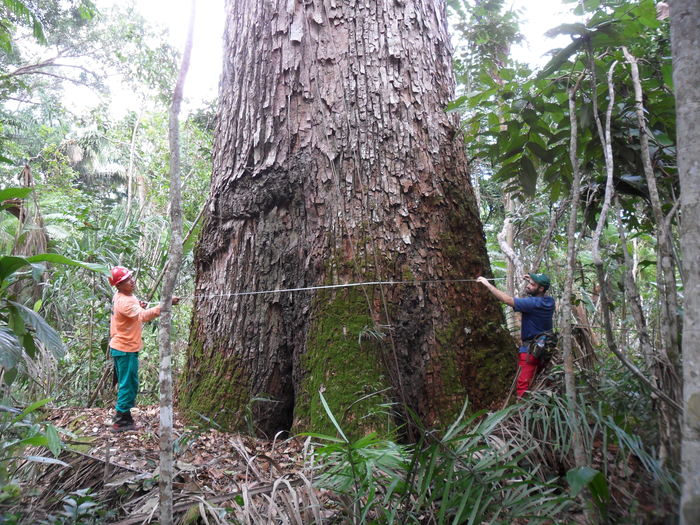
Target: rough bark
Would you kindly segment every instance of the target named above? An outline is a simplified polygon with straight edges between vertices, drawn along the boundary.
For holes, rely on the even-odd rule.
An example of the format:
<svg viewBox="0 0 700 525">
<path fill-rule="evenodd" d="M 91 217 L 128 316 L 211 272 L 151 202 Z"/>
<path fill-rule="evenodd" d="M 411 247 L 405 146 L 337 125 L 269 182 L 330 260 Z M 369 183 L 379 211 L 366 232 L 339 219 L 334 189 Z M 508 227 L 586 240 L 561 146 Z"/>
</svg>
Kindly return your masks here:
<svg viewBox="0 0 700 525">
<path fill-rule="evenodd" d="M 263 432 L 328 426 L 317 392 L 322 389 L 332 409 L 352 425 L 383 396 L 353 402 L 364 395 L 390 386 L 389 399 L 414 409 L 428 425 L 449 420 L 468 395 L 473 406 L 484 407 L 507 389 L 513 374 L 512 342 L 503 328 L 502 310 L 486 290 L 472 282 L 243 296 L 229 295 L 244 291 L 302 287 L 351 281 L 473 278 L 491 273 L 455 117 L 442 111 L 454 91 L 443 1 L 278 0 L 266 2 L 229 0 L 212 189 L 196 254 L 196 301 L 186 368 L 181 388 L 181 403 L 190 414 L 201 413 L 227 427 L 243 426 L 245 418 Z M 360 423 L 377 427 L 385 417 Z"/>
<path fill-rule="evenodd" d="M 671 4 L 671 31 L 673 62 L 673 76 L 676 93 L 678 170 L 680 175 L 682 220 L 681 233 L 684 267 L 684 281 L 683 366 L 683 389 L 684 411 L 682 434 L 682 473 L 683 485 L 680 511 L 681 525 L 700 523 L 700 190 L 700 92 L 697 88 L 700 84 L 700 36 L 698 30 L 700 26 L 700 2 L 696 0 L 673 0 Z"/>
</svg>

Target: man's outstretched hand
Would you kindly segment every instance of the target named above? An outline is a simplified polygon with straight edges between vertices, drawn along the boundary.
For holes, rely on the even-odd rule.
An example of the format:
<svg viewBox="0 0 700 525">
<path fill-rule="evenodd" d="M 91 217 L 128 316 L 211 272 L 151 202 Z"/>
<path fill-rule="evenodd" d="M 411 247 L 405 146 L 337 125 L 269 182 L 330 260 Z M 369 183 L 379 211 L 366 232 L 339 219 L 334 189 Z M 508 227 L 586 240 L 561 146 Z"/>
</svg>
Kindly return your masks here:
<svg viewBox="0 0 700 525">
<path fill-rule="evenodd" d="M 488 285 L 490 284 L 487 279 L 482 276 L 478 276 L 480 277 L 477 277 L 476 281 L 484 285 Z"/>
</svg>

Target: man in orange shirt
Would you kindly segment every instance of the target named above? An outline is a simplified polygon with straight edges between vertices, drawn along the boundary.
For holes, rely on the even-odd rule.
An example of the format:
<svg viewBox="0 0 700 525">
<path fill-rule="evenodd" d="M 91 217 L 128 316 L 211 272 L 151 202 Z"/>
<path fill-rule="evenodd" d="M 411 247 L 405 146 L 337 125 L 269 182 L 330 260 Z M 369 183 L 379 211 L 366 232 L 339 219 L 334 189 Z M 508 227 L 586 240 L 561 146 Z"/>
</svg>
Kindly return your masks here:
<svg viewBox="0 0 700 525">
<path fill-rule="evenodd" d="M 109 283 L 117 289 L 113 299 L 113 307 L 110 325 L 110 353 L 114 360 L 118 386 L 116 412 L 113 422 L 112 429 L 117 432 L 136 429 L 130 410 L 135 405 L 135 401 L 138 390 L 138 353 L 143 348 L 142 333 L 143 323 L 150 321 L 160 315 L 160 305 L 149 309 L 145 309 L 146 303 L 137 299 L 133 294 L 136 284 L 132 271 L 122 266 L 112 268 Z M 173 297 L 172 304 L 176 305 L 179 301 L 179 297 Z"/>
</svg>

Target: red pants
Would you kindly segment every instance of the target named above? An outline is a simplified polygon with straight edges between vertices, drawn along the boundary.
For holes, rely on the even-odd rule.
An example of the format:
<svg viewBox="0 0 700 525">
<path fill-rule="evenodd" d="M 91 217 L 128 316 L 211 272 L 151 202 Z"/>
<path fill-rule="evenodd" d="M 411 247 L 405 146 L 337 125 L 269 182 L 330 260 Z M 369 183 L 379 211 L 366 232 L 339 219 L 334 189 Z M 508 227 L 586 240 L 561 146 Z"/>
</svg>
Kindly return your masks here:
<svg viewBox="0 0 700 525">
<path fill-rule="evenodd" d="M 518 365 L 519 367 L 519 371 L 516 383 L 516 391 L 518 397 L 522 397 L 529 388 L 540 364 L 539 360 L 528 353 L 524 352 L 518 353 L 519 359 Z"/>
</svg>

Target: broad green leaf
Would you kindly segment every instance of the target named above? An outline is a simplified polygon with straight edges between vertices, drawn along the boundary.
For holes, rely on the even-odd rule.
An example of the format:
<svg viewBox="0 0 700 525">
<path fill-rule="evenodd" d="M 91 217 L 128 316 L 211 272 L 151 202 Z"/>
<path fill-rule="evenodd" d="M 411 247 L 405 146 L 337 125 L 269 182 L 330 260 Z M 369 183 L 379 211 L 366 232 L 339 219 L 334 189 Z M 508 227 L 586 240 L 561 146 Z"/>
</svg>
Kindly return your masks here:
<svg viewBox="0 0 700 525">
<path fill-rule="evenodd" d="M 0 258 L 0 280 L 4 280 L 20 268 L 29 265 L 30 263 L 26 258 L 14 256 L 4 256 Z"/>
<path fill-rule="evenodd" d="M 47 447 L 52 453 L 55 457 L 59 456 L 63 446 L 62 442 L 54 426 L 49 423 L 46 427 L 45 433 L 48 441 Z"/>
<path fill-rule="evenodd" d="M 589 489 L 594 497 L 598 501 L 600 505 L 605 505 L 610 499 L 610 494 L 607 482 L 605 478 L 602 473 L 598 472 L 589 483 Z"/>
<path fill-rule="evenodd" d="M 585 35 L 588 31 L 585 25 L 581 23 L 566 23 L 560 25 L 545 32 L 544 35 L 551 38 L 562 34 L 567 35 L 579 35 L 577 36 Z"/>
<path fill-rule="evenodd" d="M 7 320 L 9 328 L 15 335 L 21 344 L 23 342 L 22 340 L 23 336 L 27 333 L 27 329 L 24 321 L 17 308 L 13 307 L 11 304 L 7 304 L 6 306 L 8 314 L 8 318 Z"/>
<path fill-rule="evenodd" d="M 560 68 L 573 55 L 584 45 L 584 38 L 578 38 L 566 47 L 558 51 L 556 55 L 549 61 L 538 75 L 538 78 L 545 78 Z"/>
<path fill-rule="evenodd" d="M 663 65 L 661 69 L 664 81 L 664 82 L 669 89 L 673 89 L 673 69 L 672 64 L 670 60 L 667 60 Z"/>
<path fill-rule="evenodd" d="M 452 101 L 445 106 L 445 111 L 452 112 L 461 109 L 465 104 L 470 97 L 467 95 L 463 95 Z"/>
<path fill-rule="evenodd" d="M 11 187 L 11 188 L 0 189 L 0 202 L 10 199 L 23 199 L 27 197 L 33 190 L 32 188 L 24 187 Z M 0 162 L 12 162 L 7 159 L 3 157 L 0 157 Z"/>
<path fill-rule="evenodd" d="M 572 496 L 576 497 L 584 488 L 588 486 L 596 475 L 600 475 L 599 471 L 590 467 L 585 466 L 583 467 L 579 467 L 569 470 L 566 475 L 566 478 L 571 490 Z"/>
<path fill-rule="evenodd" d="M 664 146 L 670 146 L 674 145 L 674 143 L 670 136 L 666 133 L 662 132 L 654 135 L 655 140 L 661 145 Z"/>
<path fill-rule="evenodd" d="M 84 0 L 81 4 L 78 9 L 78 11 L 82 19 L 86 20 L 90 20 L 97 16 L 99 12 L 94 3 L 90 0 Z"/>
<path fill-rule="evenodd" d="M 328 441 L 339 443 L 346 443 L 341 439 L 337 438 L 336 436 L 332 436 L 324 434 L 309 432 L 299 434 L 300 436 L 311 437 Z"/>
<path fill-rule="evenodd" d="M 13 301 L 8 302 L 15 307 L 25 323 L 33 329 L 37 337 L 46 347 L 53 354 L 56 359 L 61 359 L 65 354 L 65 348 L 59 334 L 37 313 L 21 304 Z"/>
<path fill-rule="evenodd" d="M 556 202 L 559 200 L 561 192 L 561 181 L 557 180 L 553 182 L 552 183 L 550 187 L 550 197 L 552 202 Z"/>
<path fill-rule="evenodd" d="M 550 163 L 554 162 L 554 154 L 550 151 L 546 149 L 539 144 L 533 141 L 531 141 L 526 144 L 527 149 L 528 149 L 538 157 L 545 162 Z"/>
<path fill-rule="evenodd" d="M 31 446 L 44 447 L 48 445 L 48 441 L 45 435 L 41 434 L 37 434 L 20 440 L 15 444 L 22 447 L 27 446 Z"/>
<path fill-rule="evenodd" d="M 27 257 L 27 260 L 32 263 L 39 262 L 48 262 L 58 264 L 63 264 L 73 266 L 77 266 L 101 273 L 105 275 L 109 275 L 109 268 L 105 265 L 101 264 L 84 262 L 71 259 L 62 255 L 58 254 L 45 253 L 29 257 Z"/>
<path fill-rule="evenodd" d="M 525 108 L 521 113 L 523 120 L 529 124 L 533 124 L 539 120 L 539 116 L 538 115 L 533 109 L 529 108 Z"/>
<path fill-rule="evenodd" d="M 541 136 L 546 137 L 550 140 L 553 135 L 547 126 L 545 126 L 542 120 L 540 118 L 531 124 L 531 131 L 535 131 Z"/>
<path fill-rule="evenodd" d="M 498 71 L 498 75 L 504 80 L 509 82 L 513 80 L 515 77 L 515 71 L 511 69 L 505 68 L 503 68 Z"/>
<path fill-rule="evenodd" d="M 3 378 L 6 385 L 11 386 L 14 381 L 18 373 L 18 372 L 17 368 L 13 368 L 11 369 L 6 369 Z"/>
<path fill-rule="evenodd" d="M 520 160 L 520 182 L 526 195 L 530 196 L 534 196 L 536 192 L 537 173 L 533 163 L 527 156 L 523 155 Z"/>
<path fill-rule="evenodd" d="M 640 2 L 635 11 L 638 16 L 641 23 L 651 29 L 656 29 L 659 27 L 660 23 L 657 18 L 655 2 L 648 0 L 644 0 Z"/>
<path fill-rule="evenodd" d="M 36 355 L 38 351 L 33 336 L 29 333 L 25 333 L 21 338 L 22 344 L 26 353 L 29 357 L 33 359 Z"/>
<path fill-rule="evenodd" d="M 35 13 L 30 3 L 23 0 L 4 0 L 3 5 L 26 25 L 31 25 L 32 29 L 33 35 L 39 43 L 44 44 L 46 43 L 42 22 Z"/>
<path fill-rule="evenodd" d="M 570 129 L 564 129 L 559 131 L 549 138 L 549 144 L 553 144 L 559 142 L 563 140 L 570 140 L 571 133 Z M 567 115 L 566 119 L 569 119 Z"/>
<path fill-rule="evenodd" d="M 10 54 L 12 51 L 12 43 L 10 34 L 7 31 L 1 24 L 0 26 L 0 50 L 4 51 L 6 54 Z"/>
<path fill-rule="evenodd" d="M 20 421 L 33 412 L 39 408 L 45 405 L 51 401 L 51 398 L 47 398 L 40 400 L 33 403 L 28 406 L 19 414 L 13 419 L 12 423 L 16 423 Z"/>
<path fill-rule="evenodd" d="M 0 367 L 7 369 L 14 369 L 17 364 L 22 358 L 22 349 L 18 340 L 15 334 L 11 332 L 8 328 L 2 327 L 0 330 Z"/>
</svg>

